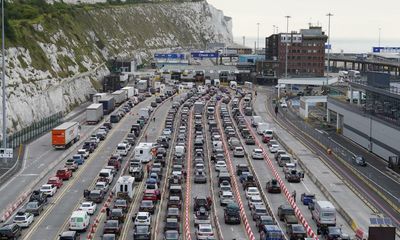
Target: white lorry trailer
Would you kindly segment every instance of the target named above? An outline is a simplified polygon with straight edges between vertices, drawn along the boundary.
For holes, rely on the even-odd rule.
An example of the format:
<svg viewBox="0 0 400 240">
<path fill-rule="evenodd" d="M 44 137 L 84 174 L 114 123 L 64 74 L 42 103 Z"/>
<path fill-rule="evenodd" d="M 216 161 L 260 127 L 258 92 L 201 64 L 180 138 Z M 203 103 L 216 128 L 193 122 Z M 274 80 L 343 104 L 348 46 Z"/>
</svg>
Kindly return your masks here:
<svg viewBox="0 0 400 240">
<path fill-rule="evenodd" d="M 121 89 L 124 90 L 126 93 L 128 99 L 134 96 L 134 87 L 125 87 Z"/>
<path fill-rule="evenodd" d="M 202 114 L 204 110 L 204 107 L 205 103 L 200 101 L 196 101 L 194 104 L 194 113 L 197 114 Z"/>
<path fill-rule="evenodd" d="M 86 108 L 86 123 L 89 124 L 96 124 L 100 121 L 101 121 L 104 115 L 103 110 L 103 104 L 101 103 L 96 103 L 92 104 Z"/>
<path fill-rule="evenodd" d="M 116 106 L 120 106 L 127 98 L 127 96 L 124 90 L 119 90 L 114 92 L 113 91 L 112 96 L 113 96 L 115 100 L 115 104 Z"/>
</svg>

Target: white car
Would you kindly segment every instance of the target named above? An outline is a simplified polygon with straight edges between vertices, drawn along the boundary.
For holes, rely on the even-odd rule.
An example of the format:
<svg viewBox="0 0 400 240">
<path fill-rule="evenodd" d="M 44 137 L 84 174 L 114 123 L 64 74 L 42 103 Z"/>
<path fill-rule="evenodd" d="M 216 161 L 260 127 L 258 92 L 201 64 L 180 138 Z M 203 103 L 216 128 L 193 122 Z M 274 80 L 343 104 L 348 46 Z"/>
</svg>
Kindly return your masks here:
<svg viewBox="0 0 400 240">
<path fill-rule="evenodd" d="M 82 155 L 83 158 L 87 159 L 89 157 L 90 153 L 87 149 L 79 149 L 77 153 L 81 155 Z"/>
<path fill-rule="evenodd" d="M 100 140 L 97 136 L 91 136 L 89 140 L 91 141 L 95 141 L 97 144 L 101 141 Z"/>
<path fill-rule="evenodd" d="M 217 161 L 216 166 L 215 164 L 215 169 L 217 172 L 221 170 L 222 169 L 227 167 L 225 162 L 223 161 Z"/>
<path fill-rule="evenodd" d="M 252 158 L 255 159 L 264 159 L 263 153 L 262 149 L 256 148 L 257 149 L 253 149 L 252 154 Z"/>
<path fill-rule="evenodd" d="M 172 131 L 169 129 L 164 129 L 162 135 L 164 135 L 168 137 L 168 139 L 170 139 L 172 134 Z"/>
<path fill-rule="evenodd" d="M 235 201 L 234 200 L 233 193 L 230 191 L 222 191 L 224 192 L 220 192 L 220 204 L 221 206 L 225 206 L 230 203 Z"/>
<path fill-rule="evenodd" d="M 264 204 L 261 197 L 258 195 L 254 195 L 256 196 L 251 196 L 249 199 L 248 205 L 250 210 L 251 210 L 254 205 Z"/>
<path fill-rule="evenodd" d="M 32 223 L 34 220 L 34 215 L 32 213 L 24 212 L 18 212 L 14 218 L 13 221 L 13 223 L 16 223 L 19 227 L 24 228 L 29 227 Z"/>
<path fill-rule="evenodd" d="M 79 208 L 79 210 L 86 211 L 88 214 L 93 215 L 97 208 L 97 204 L 93 202 L 89 201 L 91 202 L 85 202 L 81 203 L 81 204 Z"/>
<path fill-rule="evenodd" d="M 138 212 L 135 219 L 134 224 L 135 225 L 146 225 L 150 226 L 151 224 L 151 216 L 149 212 Z"/>
<path fill-rule="evenodd" d="M 102 181 L 98 181 L 97 183 L 96 181 L 96 184 L 94 188 L 96 190 L 101 190 L 105 192 L 107 192 L 109 188 L 109 184 L 106 182 Z"/>
<path fill-rule="evenodd" d="M 196 239 L 198 240 L 202 240 L 213 239 L 214 235 L 213 230 L 211 224 L 199 224 L 197 229 L 196 230 Z"/>
<path fill-rule="evenodd" d="M 52 197 L 57 191 L 57 187 L 54 185 L 49 184 L 45 184 L 41 186 L 40 191 L 41 193 L 42 191 L 45 195 L 50 196 Z"/>
<path fill-rule="evenodd" d="M 269 147 L 269 151 L 272 153 L 276 153 L 279 149 L 279 145 L 275 144 L 273 144 Z"/>
<path fill-rule="evenodd" d="M 246 198 L 248 199 L 252 196 L 258 196 L 260 195 L 259 191 L 257 187 L 248 187 L 246 191 L 245 192 Z"/>
<path fill-rule="evenodd" d="M 235 147 L 235 149 L 233 151 L 233 156 L 236 157 L 244 157 L 244 149 L 241 147 Z"/>
<path fill-rule="evenodd" d="M 281 108 L 287 108 L 288 106 L 285 100 L 282 100 L 280 104 Z"/>
</svg>

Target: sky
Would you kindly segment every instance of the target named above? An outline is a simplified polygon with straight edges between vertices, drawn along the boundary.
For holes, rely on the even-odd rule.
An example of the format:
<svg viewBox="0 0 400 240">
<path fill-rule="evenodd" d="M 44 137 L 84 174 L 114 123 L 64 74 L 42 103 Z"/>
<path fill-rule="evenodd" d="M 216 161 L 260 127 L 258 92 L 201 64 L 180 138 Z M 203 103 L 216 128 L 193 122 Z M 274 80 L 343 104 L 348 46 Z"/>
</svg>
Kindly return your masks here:
<svg viewBox="0 0 400 240">
<path fill-rule="evenodd" d="M 279 32 L 286 31 L 286 15 L 291 16 L 289 23 L 289 31 L 295 30 L 297 31 L 302 28 L 308 28 L 309 23 L 322 26 L 324 31 L 328 33 L 328 17 L 326 16 L 329 12 L 333 14 L 331 18 L 331 37 L 332 47 L 334 48 L 335 41 L 340 45 L 343 41 L 352 42 L 353 47 L 357 48 L 357 41 L 361 40 L 378 46 L 379 38 L 379 28 L 381 28 L 381 46 L 400 47 L 400 30 L 398 27 L 400 20 L 400 0 L 382 0 L 378 1 L 366 0 L 281 0 L 277 1 L 257 0 L 207 0 L 210 4 L 223 11 L 225 15 L 233 18 L 233 33 L 238 42 L 242 42 L 242 37 L 246 35 L 246 39 L 253 39 L 252 47 L 257 36 L 257 23 L 260 23 L 260 47 L 261 45 L 261 39 L 273 33 L 273 25 L 278 26 Z M 250 45 L 247 40 L 246 45 Z"/>
</svg>

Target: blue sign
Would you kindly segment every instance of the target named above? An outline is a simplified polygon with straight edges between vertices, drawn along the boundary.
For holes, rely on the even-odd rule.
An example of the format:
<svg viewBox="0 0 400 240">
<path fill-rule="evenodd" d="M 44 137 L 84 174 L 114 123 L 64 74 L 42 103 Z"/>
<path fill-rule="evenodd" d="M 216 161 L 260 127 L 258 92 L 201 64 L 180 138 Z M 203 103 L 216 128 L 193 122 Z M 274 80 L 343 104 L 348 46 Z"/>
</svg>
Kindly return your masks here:
<svg viewBox="0 0 400 240">
<path fill-rule="evenodd" d="M 191 54 L 192 58 L 215 58 L 219 57 L 219 53 L 217 52 L 192 52 Z"/>
<path fill-rule="evenodd" d="M 333 46 L 330 44 L 325 44 L 325 49 L 333 49 L 331 47 Z"/>
<path fill-rule="evenodd" d="M 154 58 L 165 59 L 183 59 L 185 58 L 185 54 L 177 53 L 173 53 L 163 54 L 155 53 L 154 56 Z"/>
<path fill-rule="evenodd" d="M 372 49 L 374 53 L 400 53 L 400 47 L 373 47 L 373 49 Z"/>
</svg>

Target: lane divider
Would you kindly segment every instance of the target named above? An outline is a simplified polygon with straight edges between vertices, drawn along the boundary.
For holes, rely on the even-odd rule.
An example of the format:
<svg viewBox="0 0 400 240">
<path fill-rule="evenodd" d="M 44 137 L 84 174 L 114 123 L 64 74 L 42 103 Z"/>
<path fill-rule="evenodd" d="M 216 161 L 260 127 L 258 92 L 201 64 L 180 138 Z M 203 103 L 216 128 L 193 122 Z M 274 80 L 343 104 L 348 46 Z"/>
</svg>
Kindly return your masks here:
<svg viewBox="0 0 400 240">
<path fill-rule="evenodd" d="M 246 233 L 250 240 L 255 240 L 255 237 L 250 225 L 247 217 L 245 211 L 243 203 L 241 199 L 238 184 L 235 176 L 235 172 L 233 167 L 232 162 L 229 151 L 227 145 L 224 131 L 222 129 L 220 114 L 220 101 L 219 103 L 218 101 L 216 113 L 217 111 L 217 117 L 216 115 L 218 125 L 220 132 L 223 146 L 224 150 L 227 160 L 228 169 L 232 177 L 235 196 L 236 199 L 240 209 L 240 215 L 245 227 Z"/>
<path fill-rule="evenodd" d="M 193 128 L 192 130 L 193 114 L 193 109 L 190 110 L 188 129 L 188 142 L 186 148 L 187 149 L 186 153 L 187 159 L 186 178 L 186 182 L 185 203 L 185 222 L 184 226 L 185 230 L 185 234 L 186 240 L 191 240 L 190 221 L 190 216 L 191 190 L 191 179 L 192 157 L 192 134 Z"/>
<path fill-rule="evenodd" d="M 307 235 L 316 240 L 318 240 L 318 236 L 317 235 L 312 229 L 303 215 L 301 211 L 298 207 L 291 194 L 282 180 L 272 162 L 263 144 L 261 144 L 256 134 L 251 126 L 251 125 L 247 119 L 245 119 L 247 127 L 255 140 L 257 146 L 263 151 L 264 159 L 276 178 L 280 185 L 286 198 L 294 210 L 297 217 L 300 221 L 306 230 L 307 234 Z M 241 114 L 244 115 L 242 105 L 239 109 Z"/>
</svg>

